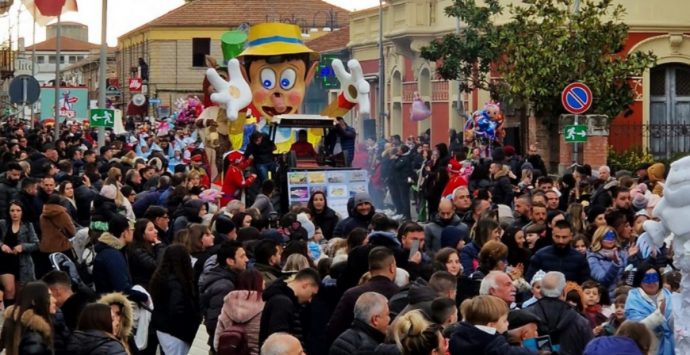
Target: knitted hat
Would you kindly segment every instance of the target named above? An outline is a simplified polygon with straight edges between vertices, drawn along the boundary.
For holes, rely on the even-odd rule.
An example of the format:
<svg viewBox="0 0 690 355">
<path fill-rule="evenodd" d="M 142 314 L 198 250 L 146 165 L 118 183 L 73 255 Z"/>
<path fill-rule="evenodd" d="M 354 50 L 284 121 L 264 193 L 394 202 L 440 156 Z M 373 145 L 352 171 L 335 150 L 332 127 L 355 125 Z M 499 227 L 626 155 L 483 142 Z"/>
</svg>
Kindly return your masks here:
<svg viewBox="0 0 690 355">
<path fill-rule="evenodd" d="M 355 195 L 354 200 L 354 205 L 355 207 L 361 204 L 366 203 L 373 205 L 373 203 L 370 197 L 367 193 L 363 192 L 360 192 Z"/>
<path fill-rule="evenodd" d="M 522 163 L 521 170 L 528 170 L 533 171 L 534 169 L 533 165 L 529 162 Z"/>
<path fill-rule="evenodd" d="M 598 205 L 591 205 L 588 212 L 587 213 L 587 219 L 588 223 L 594 223 L 595 220 L 598 215 L 603 214 L 605 213 L 606 209 L 605 207 Z"/>
<path fill-rule="evenodd" d="M 462 240 L 467 239 L 467 231 L 458 227 L 452 226 L 444 228 L 441 234 L 441 247 L 449 247 L 456 248 L 458 243 Z"/>
<path fill-rule="evenodd" d="M 503 148 L 503 152 L 505 155 L 506 156 L 511 156 L 515 155 L 515 149 L 513 146 L 509 145 L 505 145 Z"/>
<path fill-rule="evenodd" d="M 635 196 L 632 200 L 632 204 L 634 208 L 639 209 L 644 209 L 646 208 L 649 201 L 648 197 L 645 194 L 641 193 L 636 195 Z"/>
<path fill-rule="evenodd" d="M 306 213 L 303 212 L 297 215 L 297 221 L 299 221 L 300 222 L 302 227 L 307 231 L 307 237 L 308 239 L 312 239 L 315 233 L 315 225 L 309 219 Z"/>
<path fill-rule="evenodd" d="M 530 285 L 533 286 L 535 282 L 539 282 L 542 281 L 545 276 L 546 273 L 542 270 L 540 269 L 535 273 L 530 281 Z"/>
<path fill-rule="evenodd" d="M 100 195 L 106 198 L 113 200 L 115 200 L 117 196 L 117 187 L 113 185 L 105 185 L 101 188 L 100 193 Z"/>
</svg>

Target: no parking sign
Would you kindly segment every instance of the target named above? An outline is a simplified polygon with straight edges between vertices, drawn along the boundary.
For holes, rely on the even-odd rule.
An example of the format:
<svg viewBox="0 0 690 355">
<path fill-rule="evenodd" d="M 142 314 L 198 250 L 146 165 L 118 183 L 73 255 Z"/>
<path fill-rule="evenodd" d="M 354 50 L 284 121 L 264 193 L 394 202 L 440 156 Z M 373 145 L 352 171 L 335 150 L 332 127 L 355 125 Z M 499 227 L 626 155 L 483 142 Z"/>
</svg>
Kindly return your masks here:
<svg viewBox="0 0 690 355">
<path fill-rule="evenodd" d="M 592 93 L 589 87 L 583 83 L 579 82 L 575 82 L 568 85 L 562 92 L 561 98 L 562 104 L 566 111 L 576 115 L 584 113 L 591 107 L 593 99 Z"/>
</svg>

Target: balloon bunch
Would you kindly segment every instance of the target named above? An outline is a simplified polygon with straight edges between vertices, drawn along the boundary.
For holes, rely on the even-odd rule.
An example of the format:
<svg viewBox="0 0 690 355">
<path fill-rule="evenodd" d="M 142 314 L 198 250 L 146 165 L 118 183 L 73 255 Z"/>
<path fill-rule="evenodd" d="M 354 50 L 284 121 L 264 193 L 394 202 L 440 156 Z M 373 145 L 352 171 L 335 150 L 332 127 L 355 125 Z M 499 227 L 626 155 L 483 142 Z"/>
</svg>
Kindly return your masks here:
<svg viewBox="0 0 690 355">
<path fill-rule="evenodd" d="M 473 113 L 472 117 L 466 123 L 464 127 L 464 139 L 467 146 L 489 146 L 496 142 L 502 143 L 505 133 L 503 126 L 504 117 L 500 110 L 500 103 L 490 102 L 485 105 L 483 109 Z"/>
<path fill-rule="evenodd" d="M 177 109 L 175 123 L 178 125 L 184 125 L 192 123 L 199 117 L 204 108 L 203 104 L 199 98 L 195 96 L 190 96 L 185 99 L 179 97 L 175 102 L 175 106 Z"/>
</svg>

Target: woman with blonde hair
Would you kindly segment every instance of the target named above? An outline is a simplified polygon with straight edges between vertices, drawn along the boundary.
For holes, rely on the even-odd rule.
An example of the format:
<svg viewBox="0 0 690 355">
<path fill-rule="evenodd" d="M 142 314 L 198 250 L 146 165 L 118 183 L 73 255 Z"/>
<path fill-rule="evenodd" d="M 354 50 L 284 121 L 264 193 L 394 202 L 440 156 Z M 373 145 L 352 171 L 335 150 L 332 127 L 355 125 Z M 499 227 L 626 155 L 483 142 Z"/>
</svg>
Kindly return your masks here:
<svg viewBox="0 0 690 355">
<path fill-rule="evenodd" d="M 608 290 L 610 299 L 614 299 L 615 288 L 622 278 L 627 262 L 627 254 L 620 250 L 617 240 L 617 233 L 610 227 L 600 227 L 594 232 L 590 252 L 587 253 L 587 258 L 590 268 L 590 274 L 592 278 Z"/>
<path fill-rule="evenodd" d="M 428 321 L 420 310 L 414 310 L 399 317 L 395 322 L 392 331 L 393 338 L 402 355 L 418 355 L 445 354 L 447 350 L 447 343 L 442 334 L 443 329 L 442 326 Z"/>
<path fill-rule="evenodd" d="M 306 268 L 310 267 L 309 261 L 304 255 L 295 253 L 291 255 L 287 258 L 284 266 L 282 270 L 283 274 L 290 275 L 295 274 L 299 271 Z"/>
<path fill-rule="evenodd" d="M 520 347 L 511 346 L 503 335 L 508 329 L 508 315 L 509 309 L 505 301 L 497 297 L 488 295 L 482 295 L 463 301 L 460 307 L 463 320 L 458 325 L 450 340 L 449 350 L 451 355 L 470 354 L 476 355 L 489 354 L 515 355 L 534 354 L 530 350 Z"/>
</svg>

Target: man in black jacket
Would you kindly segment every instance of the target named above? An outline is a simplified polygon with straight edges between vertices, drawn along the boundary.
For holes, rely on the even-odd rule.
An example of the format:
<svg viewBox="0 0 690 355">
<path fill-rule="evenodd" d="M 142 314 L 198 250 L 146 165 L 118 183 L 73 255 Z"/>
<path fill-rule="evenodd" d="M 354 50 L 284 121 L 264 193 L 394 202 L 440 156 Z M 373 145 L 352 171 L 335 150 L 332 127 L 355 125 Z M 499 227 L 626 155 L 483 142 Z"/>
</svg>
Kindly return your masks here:
<svg viewBox="0 0 690 355">
<path fill-rule="evenodd" d="M 303 330 L 307 328 L 302 324 L 304 304 L 310 303 L 312 298 L 317 294 L 320 282 L 320 277 L 317 271 L 311 268 L 307 268 L 301 270 L 293 276 L 287 279 L 279 279 L 264 291 L 262 297 L 265 303 L 260 322 L 259 343 L 263 344 L 270 335 L 277 332 L 282 332 L 287 333 L 297 338 L 304 345 L 306 337 Z"/>
<path fill-rule="evenodd" d="M 201 275 L 199 281 L 199 291 L 202 314 L 204 315 L 204 321 L 209 337 L 208 345 L 212 348 L 218 318 L 224 303 L 224 297 L 230 292 L 234 290 L 238 273 L 245 270 L 248 261 L 246 253 L 242 246 L 242 244 L 236 241 L 225 241 L 221 246 L 216 254 L 217 266 L 204 271 Z"/>
<path fill-rule="evenodd" d="M 553 245 L 545 247 L 536 252 L 531 258 L 529 267 L 525 275 L 525 279 L 531 280 L 532 276 L 539 270 L 550 271 L 557 271 L 563 273 L 568 281 L 572 281 L 580 284 L 590 278 L 590 271 L 586 256 L 578 252 L 570 246 L 570 242 L 573 236 L 573 230 L 571 225 L 568 221 L 562 220 L 556 223 L 552 231 L 552 235 Z"/>
<path fill-rule="evenodd" d="M 350 328 L 340 335 L 334 342 L 329 351 L 329 355 L 344 355 L 373 353 L 377 346 L 384 341 L 390 318 L 388 304 L 388 299 L 384 296 L 376 292 L 366 292 L 357 299 L 354 309 L 354 320 Z"/>
<path fill-rule="evenodd" d="M 391 249 L 384 247 L 375 247 L 369 252 L 368 261 L 371 278 L 365 283 L 359 286 L 351 288 L 344 293 L 334 311 L 328 324 L 326 331 L 329 342 L 334 340 L 339 335 L 346 330 L 353 320 L 353 312 L 357 299 L 366 292 L 376 292 L 384 296 L 388 299 L 398 292 L 399 288 L 394 282 L 397 267 L 394 253 Z"/>
<path fill-rule="evenodd" d="M 560 346 L 559 354 L 567 355 L 582 354 L 586 345 L 594 337 L 588 320 L 575 311 L 564 301 L 566 280 L 562 272 L 547 272 L 542 281 L 542 298 L 533 305 L 525 309 L 533 313 L 542 320 L 538 326 L 538 331 L 539 335 L 549 335 L 551 339 L 552 344 Z"/>
<path fill-rule="evenodd" d="M 417 180 L 411 180 L 414 174 L 412 163 L 412 158 L 410 154 L 410 148 L 405 145 L 400 147 L 398 154 L 393 157 L 394 161 L 393 168 L 394 173 L 392 178 L 395 185 L 395 189 L 392 198 L 396 208 L 397 213 L 403 216 L 403 219 L 407 220 L 411 220 L 410 209 L 410 183 Z"/>
<path fill-rule="evenodd" d="M 17 198 L 19 192 L 18 185 L 23 170 L 17 162 L 11 162 L 7 164 L 7 170 L 4 177 L 0 177 L 0 215 L 3 218 L 8 215 L 8 210 L 9 202 Z"/>
<path fill-rule="evenodd" d="M 493 183 L 491 189 L 492 195 L 492 199 L 495 204 L 501 204 L 511 206 L 514 194 L 513 187 L 511 183 L 511 179 L 509 176 L 510 171 L 509 167 L 498 162 L 495 162 L 491 164 L 489 169 Z"/>
</svg>

